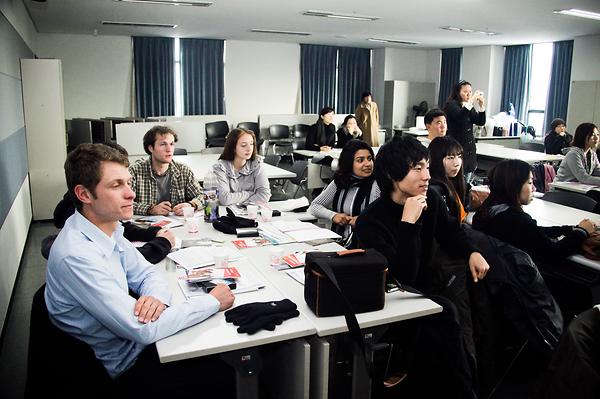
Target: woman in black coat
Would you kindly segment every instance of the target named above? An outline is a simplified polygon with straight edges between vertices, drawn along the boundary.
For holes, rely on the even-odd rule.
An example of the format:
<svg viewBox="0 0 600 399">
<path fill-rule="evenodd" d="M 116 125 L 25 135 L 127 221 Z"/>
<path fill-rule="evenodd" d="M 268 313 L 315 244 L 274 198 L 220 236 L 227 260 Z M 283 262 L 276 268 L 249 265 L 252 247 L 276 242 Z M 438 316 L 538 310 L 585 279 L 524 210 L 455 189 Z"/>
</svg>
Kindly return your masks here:
<svg viewBox="0 0 600 399">
<path fill-rule="evenodd" d="M 328 151 L 335 146 L 336 140 L 336 131 L 335 126 L 333 123 L 334 110 L 330 107 L 326 107 L 321 110 L 319 117 L 316 123 L 312 125 L 310 130 L 306 138 L 306 149 L 314 151 Z"/>
<path fill-rule="evenodd" d="M 468 181 L 470 181 L 472 174 L 476 168 L 476 152 L 475 139 L 473 133 L 473 124 L 480 126 L 486 125 L 486 116 L 484 108 L 485 102 L 482 94 L 477 92 L 472 96 L 472 88 L 469 82 L 461 80 L 454 87 L 444 107 L 444 111 L 446 114 L 448 127 L 447 134 L 456 139 L 463 146 L 464 170 Z"/>
</svg>

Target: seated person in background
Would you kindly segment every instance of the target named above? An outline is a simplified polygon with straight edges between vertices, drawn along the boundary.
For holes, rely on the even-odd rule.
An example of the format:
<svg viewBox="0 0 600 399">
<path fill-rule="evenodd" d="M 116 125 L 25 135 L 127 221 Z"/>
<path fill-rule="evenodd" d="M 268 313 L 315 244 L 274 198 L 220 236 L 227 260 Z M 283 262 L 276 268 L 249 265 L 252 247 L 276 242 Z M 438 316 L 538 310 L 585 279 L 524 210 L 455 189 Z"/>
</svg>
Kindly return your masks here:
<svg viewBox="0 0 600 399">
<path fill-rule="evenodd" d="M 428 132 L 428 137 L 419 139 L 423 144 L 427 146 L 434 139 L 438 137 L 445 137 L 447 129 L 446 115 L 441 109 L 435 108 L 430 110 L 425 114 L 424 119 L 424 123 L 426 128 Z"/>
<path fill-rule="evenodd" d="M 358 140 L 350 140 L 344 147 L 339 158 L 338 167 L 333 180 L 311 203 L 307 211 L 316 217 L 332 221 L 332 230 L 342 236 L 342 243 L 348 248 L 356 248 L 356 239 L 353 235 L 353 230 L 358 216 L 365 207 L 379 197 L 380 192 L 373 174 L 374 154 L 372 148 L 365 142 Z"/>
<path fill-rule="evenodd" d="M 175 244 L 175 237 L 171 230 L 153 226 L 146 228 L 138 227 L 134 223 L 120 221 L 124 229 L 123 234 L 126 239 L 132 242 L 137 241 L 146 242 L 143 246 L 137 248 L 140 253 L 151 263 L 156 264 L 165 258 Z M 58 228 L 62 228 L 69 217 L 75 213 L 75 203 L 71 198 L 69 192 L 67 192 L 54 210 L 54 225 Z M 42 242 L 42 255 L 48 260 L 50 250 L 57 235 L 53 235 L 45 238 Z"/>
<path fill-rule="evenodd" d="M 360 248 L 374 248 L 385 256 L 388 262 L 388 274 L 391 278 L 426 292 L 431 291 L 433 273 L 429 268 L 435 240 L 449 254 L 458 258 L 467 259 L 472 278 L 476 282 L 484 278 L 489 268 L 485 260 L 470 243 L 456 219 L 449 217 L 446 205 L 436 191 L 428 189 L 430 180 L 427 149 L 413 136 L 397 136 L 380 148 L 375 161 L 375 176 L 382 196 L 366 208 L 358 218 L 355 229 Z M 457 320 L 456 308 L 448 299 L 438 296 L 428 295 L 429 298 L 442 305 L 444 310 L 441 314 L 418 319 L 422 326 L 415 350 L 426 349 L 437 359 L 435 360 L 417 354 L 416 358 L 424 365 L 416 371 L 426 375 L 423 389 L 443 389 L 444 393 L 439 396 L 468 398 L 474 397 L 472 377 L 462 337 L 461 327 Z M 436 397 L 433 392 L 426 392 L 423 397 Z M 427 369 L 436 363 L 441 370 Z M 429 378 L 438 378 L 442 381 L 434 381 Z"/>
<path fill-rule="evenodd" d="M 473 227 L 500 240 L 512 245 L 528 253 L 534 261 L 550 262 L 559 261 L 579 250 L 583 241 L 596 229 L 595 223 L 587 219 L 582 220 L 577 226 L 560 226 L 544 227 L 538 226 L 536 221 L 523 210 L 523 206 L 532 202 L 534 189 L 531 167 L 528 163 L 520 160 L 506 160 L 497 164 L 489 173 L 490 195 L 478 210 L 473 219 Z M 563 239 L 555 240 L 563 235 Z"/>
<path fill-rule="evenodd" d="M 358 126 L 356 118 L 352 115 L 347 115 L 344 120 L 342 126 L 336 131 L 337 138 L 336 148 L 343 148 L 348 141 L 355 139 L 361 139 L 362 133 Z"/>
<path fill-rule="evenodd" d="M 132 176 L 131 188 L 136 194 L 133 211 L 136 215 L 168 215 L 172 212 L 178 215 L 183 215 L 183 207 L 192 207 L 197 210 L 203 207 L 203 192 L 197 180 L 189 167 L 173 160 L 174 144 L 177 140 L 177 134 L 167 126 L 154 126 L 144 135 L 143 142 L 144 150 L 150 157 L 144 160 L 140 160 L 130 167 L 130 172 Z"/>
<path fill-rule="evenodd" d="M 334 110 L 330 107 L 325 107 L 320 111 L 319 118 L 316 123 L 312 125 L 310 130 L 307 135 L 306 140 L 306 149 L 313 151 L 328 151 L 335 146 L 336 138 L 336 134 L 335 127 L 333 123 Z"/>
<path fill-rule="evenodd" d="M 124 228 L 124 237 L 130 241 L 141 241 L 147 243 L 137 248 L 149 262 L 156 264 L 165 258 L 175 244 L 175 237 L 170 229 L 163 229 L 156 227 L 141 228 L 130 222 L 126 222 L 120 221 Z M 58 229 L 63 228 L 66 221 L 75 211 L 75 202 L 71 197 L 68 191 L 54 209 L 53 222 Z M 42 242 L 42 246 L 41 250 L 44 257 L 48 260 L 50 249 L 57 235 L 52 235 L 45 238 Z M 118 144 L 110 142 L 106 145 L 117 150 L 126 157 L 128 156 L 127 150 Z"/>
<path fill-rule="evenodd" d="M 596 149 L 599 139 L 598 127 L 592 123 L 582 123 L 577 127 L 572 145 L 561 162 L 554 181 L 567 182 L 571 181 L 594 185 L 600 185 L 600 164 L 596 153 Z"/>
<path fill-rule="evenodd" d="M 65 173 L 70 195 L 76 202 L 76 212 L 66 222 L 53 245 L 47 265 L 45 297 L 50 320 L 58 328 L 89 345 L 124 395 L 177 396 L 189 393 L 189 381 L 208 374 L 207 386 L 223 375 L 233 376 L 217 357 L 160 364 L 154 342 L 201 322 L 220 310 L 225 310 L 233 305 L 234 297 L 227 285 L 219 285 L 209 293 L 192 301 L 172 303 L 169 287 L 161 275 L 123 236 L 123 228 L 118 221 L 132 219 L 135 194 L 129 186 L 130 178 L 128 159 L 116 150 L 102 144 L 82 144 L 69 154 L 65 163 Z M 228 389 L 232 381 L 218 383 L 218 390 Z M 128 293 L 128 289 L 140 296 L 137 300 Z"/>
<path fill-rule="evenodd" d="M 444 201 L 446 203 L 450 216 L 456 217 L 459 222 L 464 222 L 467 215 L 466 207 L 469 205 L 470 185 L 465 182 L 463 171 L 462 146 L 453 138 L 448 136 L 435 138 L 429 145 L 430 165 L 430 172 L 431 176 L 430 189 L 435 190 Z"/>
<path fill-rule="evenodd" d="M 429 144 L 430 162 L 430 171 L 432 178 L 430 182 L 431 188 L 435 189 L 444 199 L 448 207 L 450 215 L 459 218 L 460 222 L 464 222 L 469 210 L 473 211 L 479 208 L 483 202 L 490 194 L 486 191 L 472 190 L 472 186 L 465 180 L 463 169 L 462 146 L 456 140 L 449 136 L 443 136 L 435 139 Z M 431 146 L 435 141 L 436 143 L 432 148 Z"/>
<path fill-rule="evenodd" d="M 257 203 L 265 203 L 269 201 L 271 194 L 269 183 L 261 157 L 257 153 L 255 134 L 251 130 L 237 128 L 228 133 L 223 151 L 217 163 L 212 167 L 218 181 L 218 198 L 221 205 Z"/>
<path fill-rule="evenodd" d="M 557 118 L 551 122 L 550 130 L 547 134 L 544 140 L 545 150 L 547 154 L 562 154 L 562 150 L 570 146 L 572 142 L 573 138 L 571 135 L 566 132 L 566 124 L 564 120 Z"/>
</svg>

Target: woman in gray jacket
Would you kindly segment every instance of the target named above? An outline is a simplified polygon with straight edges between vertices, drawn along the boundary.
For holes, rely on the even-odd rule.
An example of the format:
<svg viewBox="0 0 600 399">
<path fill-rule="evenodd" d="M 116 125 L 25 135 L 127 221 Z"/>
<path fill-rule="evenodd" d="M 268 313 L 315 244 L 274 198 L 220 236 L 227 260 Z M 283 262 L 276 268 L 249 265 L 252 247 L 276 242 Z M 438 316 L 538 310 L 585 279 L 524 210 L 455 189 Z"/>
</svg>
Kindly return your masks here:
<svg viewBox="0 0 600 399">
<path fill-rule="evenodd" d="M 600 185 L 600 165 L 596 153 L 596 149 L 599 139 L 598 127 L 592 123 L 582 123 L 577 127 L 573 141 L 573 145 L 562 160 L 554 181 L 565 182 L 571 181 L 594 185 Z"/>
<path fill-rule="evenodd" d="M 265 203 L 269 201 L 271 194 L 269 183 L 261 158 L 257 153 L 255 133 L 250 130 L 237 128 L 228 133 L 223 151 L 217 163 L 212 167 L 218 181 L 218 198 L 221 205 L 257 203 Z"/>
</svg>

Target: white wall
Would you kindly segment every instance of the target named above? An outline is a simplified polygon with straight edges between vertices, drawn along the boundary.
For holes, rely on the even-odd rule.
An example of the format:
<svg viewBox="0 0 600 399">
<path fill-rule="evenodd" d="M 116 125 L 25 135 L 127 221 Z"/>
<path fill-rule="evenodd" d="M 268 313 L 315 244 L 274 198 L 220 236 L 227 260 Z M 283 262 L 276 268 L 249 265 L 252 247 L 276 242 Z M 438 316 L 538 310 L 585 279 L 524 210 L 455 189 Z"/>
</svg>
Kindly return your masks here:
<svg viewBox="0 0 600 399">
<path fill-rule="evenodd" d="M 291 114 L 300 112 L 300 45 L 291 43 L 255 42 L 228 40 L 226 46 L 225 85 L 226 111 L 228 115 L 248 116 L 248 121 L 255 121 L 258 114 Z"/>
<path fill-rule="evenodd" d="M 132 116 L 132 64 L 133 60 L 131 38 L 127 36 L 104 36 L 61 34 L 38 34 L 38 55 L 42 58 L 57 58 L 62 60 L 65 108 L 65 117 L 69 119 L 79 117 L 88 117 L 97 118 L 109 116 Z"/>
<path fill-rule="evenodd" d="M 385 61 L 386 49 L 384 48 L 373 49 L 372 56 L 372 88 L 373 98 L 378 105 L 381 119 L 383 117 L 384 107 L 384 97 L 385 65 Z"/>
<path fill-rule="evenodd" d="M 7 19 L 30 49 L 35 52 L 36 48 L 37 33 L 35 28 L 22 1 L 16 0 L 8 1 L 0 0 L 0 11 Z"/>
<path fill-rule="evenodd" d="M 600 35 L 594 35 L 592 36 L 586 36 L 576 37 L 574 40 L 573 59 L 572 63 L 571 80 L 574 81 L 583 81 L 600 80 Z"/>
<path fill-rule="evenodd" d="M 478 46 L 463 48 L 463 56 L 462 77 L 466 80 L 472 83 L 473 90 L 479 90 L 483 91 L 487 102 L 486 106 L 488 115 L 493 115 L 499 112 L 501 97 L 504 51 L 502 46 Z"/>
</svg>

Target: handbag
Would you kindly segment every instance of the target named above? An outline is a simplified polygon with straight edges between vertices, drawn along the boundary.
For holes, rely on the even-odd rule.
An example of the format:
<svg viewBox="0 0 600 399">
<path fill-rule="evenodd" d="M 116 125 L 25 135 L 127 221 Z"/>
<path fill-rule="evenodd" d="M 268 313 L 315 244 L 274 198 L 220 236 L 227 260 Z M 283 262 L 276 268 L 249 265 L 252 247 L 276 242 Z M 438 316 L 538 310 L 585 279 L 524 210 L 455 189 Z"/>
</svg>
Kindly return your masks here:
<svg viewBox="0 0 600 399">
<path fill-rule="evenodd" d="M 585 257 L 589 259 L 596 260 L 600 260 L 600 232 L 593 232 L 582 242 L 581 249 Z"/>
<path fill-rule="evenodd" d="M 344 315 L 351 340 L 356 344 L 362 355 L 368 375 L 373 379 L 374 373 L 374 366 L 366 352 L 365 343 L 355 314 L 383 309 L 385 302 L 385 293 L 387 269 L 387 259 L 380 253 L 373 249 L 355 249 L 336 252 L 310 252 L 306 254 L 304 296 L 308 306 L 318 317 Z"/>
<path fill-rule="evenodd" d="M 382 254 L 373 249 L 364 250 L 359 249 L 336 252 L 309 252 L 306 256 L 304 296 L 308 306 L 317 317 L 322 317 L 344 315 L 349 311 L 353 313 L 361 313 L 383 309 L 385 302 L 385 291 L 387 268 L 387 260 Z"/>
</svg>

